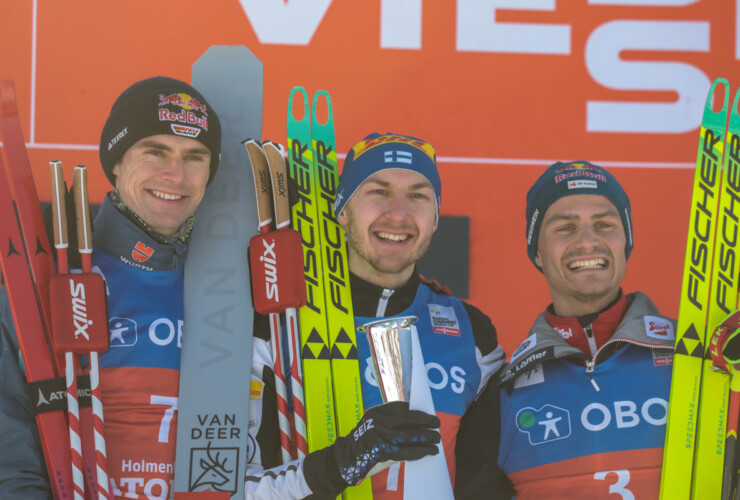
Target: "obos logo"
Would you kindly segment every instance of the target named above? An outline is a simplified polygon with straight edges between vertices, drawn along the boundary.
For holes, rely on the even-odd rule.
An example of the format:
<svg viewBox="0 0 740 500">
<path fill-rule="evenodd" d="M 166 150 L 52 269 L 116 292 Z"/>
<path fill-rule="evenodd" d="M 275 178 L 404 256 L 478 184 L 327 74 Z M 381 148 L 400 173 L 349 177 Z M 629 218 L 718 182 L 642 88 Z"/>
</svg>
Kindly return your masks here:
<svg viewBox="0 0 740 500">
<path fill-rule="evenodd" d="M 109 343 L 110 347 L 118 347 L 133 346 L 137 341 L 137 325 L 135 321 L 126 318 L 113 317 L 109 319 Z"/>
<path fill-rule="evenodd" d="M 516 424 L 519 431 L 523 433 L 527 434 L 530 444 L 537 445 L 569 437 L 571 433 L 571 426 L 570 415 L 568 411 L 550 404 L 546 404 L 540 408 L 536 409 L 529 407 L 522 408 L 516 415 Z"/>
</svg>

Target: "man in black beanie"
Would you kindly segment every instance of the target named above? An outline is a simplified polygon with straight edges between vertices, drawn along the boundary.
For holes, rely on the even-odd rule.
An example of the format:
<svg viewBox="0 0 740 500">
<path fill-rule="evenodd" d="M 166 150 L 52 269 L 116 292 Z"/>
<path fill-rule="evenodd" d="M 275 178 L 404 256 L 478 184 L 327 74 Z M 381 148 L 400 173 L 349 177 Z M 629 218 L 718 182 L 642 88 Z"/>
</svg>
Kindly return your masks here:
<svg viewBox="0 0 740 500">
<path fill-rule="evenodd" d="M 469 413 L 468 428 L 459 445 L 474 459 L 460 466 L 456 492 L 460 498 L 530 499 L 549 498 L 612 498 L 616 492 L 623 498 L 658 498 L 660 483 L 676 322 L 660 313 L 647 296 L 640 292 L 624 294 L 621 284 L 633 246 L 630 200 L 616 178 L 603 167 L 584 161 L 552 164 L 534 184 L 527 195 L 526 232 L 528 256 L 547 281 L 553 301 L 535 321 L 526 340 L 516 349 L 498 381 L 493 381 Z"/>
<path fill-rule="evenodd" d="M 221 129 L 218 117 L 201 94 L 189 84 L 172 78 L 154 77 L 132 84 L 115 102 L 101 134 L 100 158 L 103 169 L 115 189 L 107 194 L 93 224 L 93 266 L 106 280 L 110 340 L 110 348 L 100 355 L 101 387 L 105 412 L 105 430 L 110 498 L 168 498 L 175 455 L 175 432 L 180 360 L 180 338 L 183 322 L 183 266 L 196 209 L 217 169 L 221 144 Z M 5 288 L 0 289 L 0 381 L 0 498 L 50 498 L 51 492 L 34 416 L 35 409 L 49 402 L 31 399 L 26 394 L 26 386 L 12 317 Z"/>
</svg>

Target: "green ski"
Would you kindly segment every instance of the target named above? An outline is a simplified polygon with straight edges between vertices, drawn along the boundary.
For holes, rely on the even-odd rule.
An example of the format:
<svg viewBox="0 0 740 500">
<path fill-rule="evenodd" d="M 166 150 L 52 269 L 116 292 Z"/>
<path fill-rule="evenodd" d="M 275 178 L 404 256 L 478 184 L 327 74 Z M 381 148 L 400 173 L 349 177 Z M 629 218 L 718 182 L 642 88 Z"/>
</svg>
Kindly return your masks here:
<svg viewBox="0 0 740 500">
<path fill-rule="evenodd" d="M 292 209 L 294 227 L 302 236 L 304 251 L 304 267 L 307 290 L 307 305 L 299 310 L 309 450 L 312 451 L 335 441 L 338 431 L 342 436 L 351 432 L 363 414 L 360 372 L 356 345 L 354 319 L 351 298 L 345 233 L 334 217 L 333 208 L 339 179 L 330 96 L 326 91 L 316 92 L 310 113 L 307 92 L 302 88 L 294 88 L 289 99 L 288 124 L 288 144 L 289 174 L 297 186 L 298 200 Z M 371 481 L 365 481 L 359 485 L 347 489 L 343 496 L 347 499 L 372 498 Z M 297 95 L 303 99 L 303 118 L 297 121 L 293 115 L 293 100 Z M 316 109 L 321 99 L 326 104 L 327 120 L 324 124 L 317 118 Z"/>
<path fill-rule="evenodd" d="M 720 188 L 729 96 L 729 83 L 723 79 L 717 79 L 711 87 L 706 102 L 702 121 L 689 224 L 689 230 L 679 309 L 676 344 L 671 385 L 661 481 L 660 498 L 667 500 L 689 499 L 692 491 L 692 471 L 694 467 L 695 441 L 698 429 L 700 396 L 706 333 L 716 315 L 710 318 L 710 312 L 715 308 L 714 294 L 729 290 L 717 284 L 710 288 L 712 277 L 712 257 L 724 251 L 721 243 L 716 250 L 715 238 L 719 208 Z M 712 108 L 712 98 L 719 85 L 724 86 L 724 102 L 721 111 L 715 112 Z M 722 227 L 731 220 L 724 218 Z M 701 498 L 713 498 L 703 494 Z M 719 474 L 722 470 L 720 459 Z"/>
<path fill-rule="evenodd" d="M 707 334 L 702 370 L 698 420 L 698 428 L 692 480 L 692 498 L 721 498 L 729 397 L 730 375 L 724 372 L 712 369 L 709 337 L 726 316 L 738 309 L 738 292 L 740 285 L 738 254 L 738 239 L 740 228 L 740 164 L 732 158 L 737 158 L 738 138 L 736 107 L 740 93 L 736 93 L 723 146 L 724 156 L 713 269 L 710 287 L 710 299 L 708 307 Z"/>
</svg>

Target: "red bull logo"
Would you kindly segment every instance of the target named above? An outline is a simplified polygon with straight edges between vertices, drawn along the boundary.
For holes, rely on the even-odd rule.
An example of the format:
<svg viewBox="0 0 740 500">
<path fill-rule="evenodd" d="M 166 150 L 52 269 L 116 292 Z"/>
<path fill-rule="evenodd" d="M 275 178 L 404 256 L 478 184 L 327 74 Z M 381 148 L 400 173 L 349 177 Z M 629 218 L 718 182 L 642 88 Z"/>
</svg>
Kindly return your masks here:
<svg viewBox="0 0 740 500">
<path fill-rule="evenodd" d="M 185 93 L 177 93 L 175 94 L 171 94 L 167 96 L 161 95 L 159 105 L 161 107 L 167 105 L 177 105 L 188 111 L 196 110 L 200 111 L 205 115 L 207 115 L 207 109 L 205 105 L 195 98 Z"/>
<path fill-rule="evenodd" d="M 207 116 L 203 116 L 199 117 L 196 113 L 189 111 L 183 109 L 180 113 L 163 108 L 159 109 L 159 121 L 166 121 L 181 123 L 181 124 L 198 126 L 204 130 L 208 131 L 208 120 Z"/>
<path fill-rule="evenodd" d="M 556 184 L 568 179 L 575 177 L 583 177 L 607 183 L 606 177 L 597 170 L 591 169 L 585 170 L 587 169 L 575 170 L 571 169 L 572 171 L 564 173 L 560 173 L 555 176 L 554 180 Z"/>
<path fill-rule="evenodd" d="M 356 159 L 366 152 L 380 145 L 390 143 L 401 143 L 410 145 L 422 151 L 434 161 L 435 157 L 435 150 L 431 145 L 423 141 L 395 135 L 387 135 L 363 141 L 357 144 L 352 148 L 354 152 L 354 158 Z"/>
<path fill-rule="evenodd" d="M 585 171 L 600 172 L 600 169 L 588 164 L 579 162 L 575 163 L 569 164 L 558 169 L 556 172 L 560 173 L 562 172 L 581 171 Z"/>
</svg>

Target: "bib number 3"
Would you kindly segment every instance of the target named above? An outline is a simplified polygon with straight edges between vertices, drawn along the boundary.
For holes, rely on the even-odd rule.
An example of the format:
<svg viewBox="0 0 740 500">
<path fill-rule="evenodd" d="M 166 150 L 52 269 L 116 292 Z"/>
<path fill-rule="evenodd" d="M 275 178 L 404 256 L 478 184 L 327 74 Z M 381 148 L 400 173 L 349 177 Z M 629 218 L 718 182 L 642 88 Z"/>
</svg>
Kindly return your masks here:
<svg viewBox="0 0 740 500">
<path fill-rule="evenodd" d="M 613 471 L 605 471 L 594 473 L 594 479 L 599 480 L 607 480 L 608 476 L 616 475 L 616 482 L 612 484 L 609 484 L 609 494 L 619 494 L 622 500 L 635 500 L 634 494 L 625 487 L 629 484 L 630 478 L 630 474 L 629 470 L 615 470 Z M 610 477 L 609 480 L 614 479 Z"/>
</svg>

